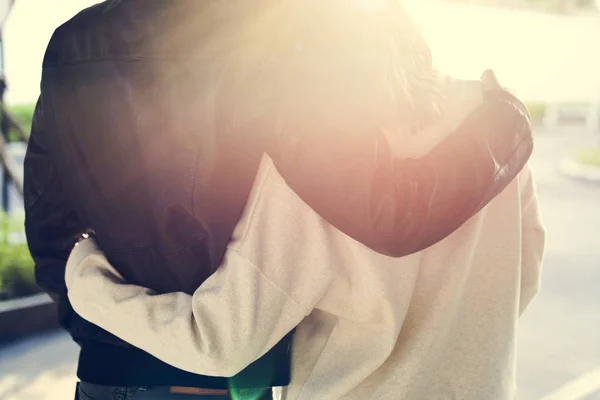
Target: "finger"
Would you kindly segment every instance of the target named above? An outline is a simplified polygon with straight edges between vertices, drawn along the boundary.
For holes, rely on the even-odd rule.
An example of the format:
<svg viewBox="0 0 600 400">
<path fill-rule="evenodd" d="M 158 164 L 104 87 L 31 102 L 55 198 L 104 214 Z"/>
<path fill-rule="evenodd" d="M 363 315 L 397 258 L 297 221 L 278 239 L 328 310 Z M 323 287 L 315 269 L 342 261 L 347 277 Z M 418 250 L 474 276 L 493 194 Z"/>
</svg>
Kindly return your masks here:
<svg viewBox="0 0 600 400">
<path fill-rule="evenodd" d="M 484 91 L 502 89 L 494 72 L 490 69 L 484 71 L 481 77 L 481 79 Z"/>
</svg>

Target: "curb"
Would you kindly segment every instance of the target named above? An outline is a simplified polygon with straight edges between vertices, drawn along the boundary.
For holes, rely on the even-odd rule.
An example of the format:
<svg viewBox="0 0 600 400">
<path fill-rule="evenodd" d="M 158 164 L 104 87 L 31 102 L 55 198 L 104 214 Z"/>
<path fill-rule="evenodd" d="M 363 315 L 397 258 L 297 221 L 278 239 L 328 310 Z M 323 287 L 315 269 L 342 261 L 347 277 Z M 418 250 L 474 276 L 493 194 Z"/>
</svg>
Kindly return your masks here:
<svg viewBox="0 0 600 400">
<path fill-rule="evenodd" d="M 566 158 L 561 161 L 560 166 L 560 171 L 568 177 L 579 180 L 600 184 L 600 167 L 591 166 L 583 165 L 577 162 L 571 158 Z"/>
<path fill-rule="evenodd" d="M 59 328 L 56 304 L 52 300 L 47 294 L 39 294 L 18 299 L 4 301 L 0 302 L 0 343 L 7 342 L 27 336 L 38 333 Z"/>
</svg>

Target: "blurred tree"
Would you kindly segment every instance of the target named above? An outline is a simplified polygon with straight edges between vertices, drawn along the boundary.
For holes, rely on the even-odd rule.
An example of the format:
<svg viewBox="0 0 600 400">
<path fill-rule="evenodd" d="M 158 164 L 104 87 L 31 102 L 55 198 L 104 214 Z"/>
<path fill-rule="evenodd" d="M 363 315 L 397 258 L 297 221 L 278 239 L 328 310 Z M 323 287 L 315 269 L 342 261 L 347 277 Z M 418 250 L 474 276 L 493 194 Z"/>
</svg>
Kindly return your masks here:
<svg viewBox="0 0 600 400">
<path fill-rule="evenodd" d="M 512 7 L 532 7 L 559 13 L 568 13 L 578 8 L 596 8 L 597 0 L 453 0 L 465 3 L 481 3 Z"/>
</svg>

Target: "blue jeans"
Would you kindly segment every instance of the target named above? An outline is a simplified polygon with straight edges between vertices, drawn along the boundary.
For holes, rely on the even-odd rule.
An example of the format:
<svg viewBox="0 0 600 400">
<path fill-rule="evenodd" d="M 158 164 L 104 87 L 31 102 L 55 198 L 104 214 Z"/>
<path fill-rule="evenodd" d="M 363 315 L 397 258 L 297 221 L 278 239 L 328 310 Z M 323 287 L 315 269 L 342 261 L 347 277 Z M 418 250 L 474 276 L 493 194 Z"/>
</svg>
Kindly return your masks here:
<svg viewBox="0 0 600 400">
<path fill-rule="evenodd" d="M 231 394 L 184 394 L 172 393 L 169 387 L 162 386 L 158 387 L 117 387 L 96 385 L 83 382 L 79 382 L 77 389 L 77 393 L 76 400 L 180 400 L 227 400 L 231 399 L 240 400 L 272 400 L 272 392 L 271 388 L 261 389 L 240 389 L 228 392 Z"/>
</svg>

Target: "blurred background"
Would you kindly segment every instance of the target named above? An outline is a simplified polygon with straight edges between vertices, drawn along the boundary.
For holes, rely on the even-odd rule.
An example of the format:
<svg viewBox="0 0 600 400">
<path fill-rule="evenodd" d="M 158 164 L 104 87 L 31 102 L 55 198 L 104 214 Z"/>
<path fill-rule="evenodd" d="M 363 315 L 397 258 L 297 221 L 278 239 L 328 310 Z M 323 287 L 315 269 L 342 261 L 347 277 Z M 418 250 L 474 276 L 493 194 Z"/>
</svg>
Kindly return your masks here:
<svg viewBox="0 0 600 400">
<path fill-rule="evenodd" d="M 548 232 L 548 244 L 541 292 L 520 322 L 517 400 L 600 400 L 600 168 L 600 0 L 417 0 L 406 0 L 406 4 L 420 24 L 432 48 L 434 58 L 440 69 L 457 77 L 478 78 L 484 69 L 493 68 L 502 83 L 527 102 L 534 121 L 536 146 L 532 162 L 537 180 L 543 214 Z M 2 103 L 2 152 L 0 235 L 0 400 L 61 400 L 73 397 L 77 348 L 66 334 L 56 329 L 49 299 L 37 289 L 23 231 L 23 207 L 20 194 L 24 153 L 34 105 L 38 94 L 43 53 L 54 29 L 81 9 L 97 2 L 93 0 L 0 0 L 0 22 L 5 21 L 2 28 L 1 72 L 7 86 L 1 85 Z"/>
</svg>

